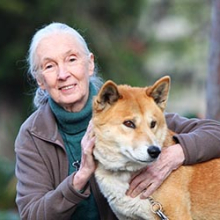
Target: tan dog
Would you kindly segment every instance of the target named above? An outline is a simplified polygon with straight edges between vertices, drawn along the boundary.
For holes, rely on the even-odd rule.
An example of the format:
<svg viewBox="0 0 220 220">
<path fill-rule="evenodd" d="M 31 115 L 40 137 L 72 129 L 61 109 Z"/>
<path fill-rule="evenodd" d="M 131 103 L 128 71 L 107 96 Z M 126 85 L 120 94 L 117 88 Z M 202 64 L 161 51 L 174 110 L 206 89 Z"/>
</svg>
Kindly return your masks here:
<svg viewBox="0 0 220 220">
<path fill-rule="evenodd" d="M 163 77 L 152 86 L 144 88 L 137 88 L 124 85 L 118 86 L 111 81 L 107 81 L 100 90 L 99 94 L 95 97 L 93 105 L 94 113 L 93 117 L 94 129 L 96 137 L 96 145 L 94 151 L 94 155 L 97 161 L 98 165 L 95 173 L 96 179 L 102 192 L 107 199 L 112 209 L 120 220 L 129 219 L 135 220 L 148 219 L 167 219 L 160 217 L 160 209 L 157 214 L 152 213 L 150 199 L 142 200 L 138 197 L 132 198 L 126 195 L 131 177 L 132 173 L 143 168 L 156 160 L 160 153 L 162 147 L 166 147 L 173 144 L 173 133 L 168 130 L 163 113 L 167 102 L 170 84 L 170 77 Z M 220 160 L 212 160 L 212 161 L 192 166 L 183 166 L 173 172 L 157 191 L 152 195 L 155 201 L 157 201 L 163 206 L 164 214 L 171 220 L 220 220 Z M 152 209 L 157 210 L 155 206 Z"/>
</svg>

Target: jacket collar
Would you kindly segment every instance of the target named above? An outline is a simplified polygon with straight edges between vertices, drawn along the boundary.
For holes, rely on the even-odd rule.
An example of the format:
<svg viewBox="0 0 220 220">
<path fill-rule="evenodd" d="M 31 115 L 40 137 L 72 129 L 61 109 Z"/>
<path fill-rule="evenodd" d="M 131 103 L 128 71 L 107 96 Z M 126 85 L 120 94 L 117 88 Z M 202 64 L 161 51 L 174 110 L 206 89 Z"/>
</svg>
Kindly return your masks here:
<svg viewBox="0 0 220 220">
<path fill-rule="evenodd" d="M 30 131 L 33 135 L 43 140 L 54 143 L 60 146 L 65 149 L 63 141 L 61 136 L 59 132 L 58 133 L 58 128 L 56 120 L 50 108 L 49 103 L 46 103 L 46 104 L 42 106 L 35 112 L 35 116 L 32 122 L 32 125 Z"/>
</svg>

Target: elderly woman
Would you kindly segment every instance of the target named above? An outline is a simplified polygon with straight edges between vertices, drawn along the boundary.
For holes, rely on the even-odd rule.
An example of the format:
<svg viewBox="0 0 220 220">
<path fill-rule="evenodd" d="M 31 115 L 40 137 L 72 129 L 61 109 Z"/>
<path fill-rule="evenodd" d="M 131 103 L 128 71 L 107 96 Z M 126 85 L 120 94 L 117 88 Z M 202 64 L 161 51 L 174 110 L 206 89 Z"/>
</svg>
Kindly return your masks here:
<svg viewBox="0 0 220 220">
<path fill-rule="evenodd" d="M 90 138 L 89 132 L 93 129 L 90 121 L 92 114 L 92 97 L 96 94 L 100 84 L 100 80 L 95 74 L 94 56 L 89 50 L 83 37 L 75 30 L 65 24 L 53 23 L 37 31 L 32 40 L 29 51 L 29 71 L 38 84 L 34 101 L 37 109 L 22 125 L 15 143 L 16 158 L 17 194 L 16 200 L 21 219 L 77 219 L 84 220 L 95 219 L 112 220 L 116 219 L 103 196 L 100 192 L 94 178 L 95 164 L 92 153 L 94 145 L 95 137 Z M 209 120 L 190 120 L 182 118 L 175 114 L 167 114 L 166 118 L 170 128 L 179 134 L 175 136 L 177 144 L 167 148 L 156 163 L 139 174 L 132 180 L 128 195 L 134 197 L 141 193 L 143 199 L 151 194 L 173 170 L 184 164 L 191 164 L 208 160 L 220 156 L 220 126 L 217 122 Z"/>
</svg>

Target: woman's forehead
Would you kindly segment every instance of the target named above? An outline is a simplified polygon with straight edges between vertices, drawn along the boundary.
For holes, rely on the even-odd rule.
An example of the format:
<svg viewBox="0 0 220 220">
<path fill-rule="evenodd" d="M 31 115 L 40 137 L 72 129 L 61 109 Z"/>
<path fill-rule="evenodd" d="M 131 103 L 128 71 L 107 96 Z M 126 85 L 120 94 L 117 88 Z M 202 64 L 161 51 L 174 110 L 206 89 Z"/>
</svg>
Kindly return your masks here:
<svg viewBox="0 0 220 220">
<path fill-rule="evenodd" d="M 67 33 L 53 33 L 43 38 L 42 39 L 39 43 L 38 47 L 37 48 L 37 54 L 41 56 L 44 56 L 53 55 L 57 53 L 61 54 L 65 54 L 64 55 L 71 52 L 71 51 L 75 53 L 81 53 L 85 54 L 85 47 L 79 39 L 75 36 L 71 34 Z"/>
<path fill-rule="evenodd" d="M 56 49 L 56 47 L 60 45 L 63 46 L 67 45 L 71 45 L 75 46 L 75 47 L 80 49 L 85 47 L 81 41 L 77 36 L 73 34 L 60 32 L 61 33 L 56 32 L 55 33 L 51 33 L 51 34 L 44 37 L 43 37 L 39 43 L 38 47 L 41 46 L 45 47 L 50 46 L 54 46 L 54 49 Z"/>
</svg>

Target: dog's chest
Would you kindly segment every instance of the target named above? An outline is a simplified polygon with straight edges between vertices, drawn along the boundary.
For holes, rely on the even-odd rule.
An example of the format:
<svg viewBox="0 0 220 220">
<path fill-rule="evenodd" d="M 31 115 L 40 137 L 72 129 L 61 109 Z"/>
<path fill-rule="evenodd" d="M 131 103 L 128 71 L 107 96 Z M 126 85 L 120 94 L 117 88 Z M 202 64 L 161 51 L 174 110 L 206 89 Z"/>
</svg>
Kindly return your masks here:
<svg viewBox="0 0 220 220">
<path fill-rule="evenodd" d="M 125 196 L 127 189 L 128 191 L 131 174 L 128 172 L 119 172 L 115 173 L 107 170 L 105 170 L 99 167 L 97 167 L 95 174 L 97 181 L 102 192 L 106 197 L 113 196 Z"/>
</svg>

